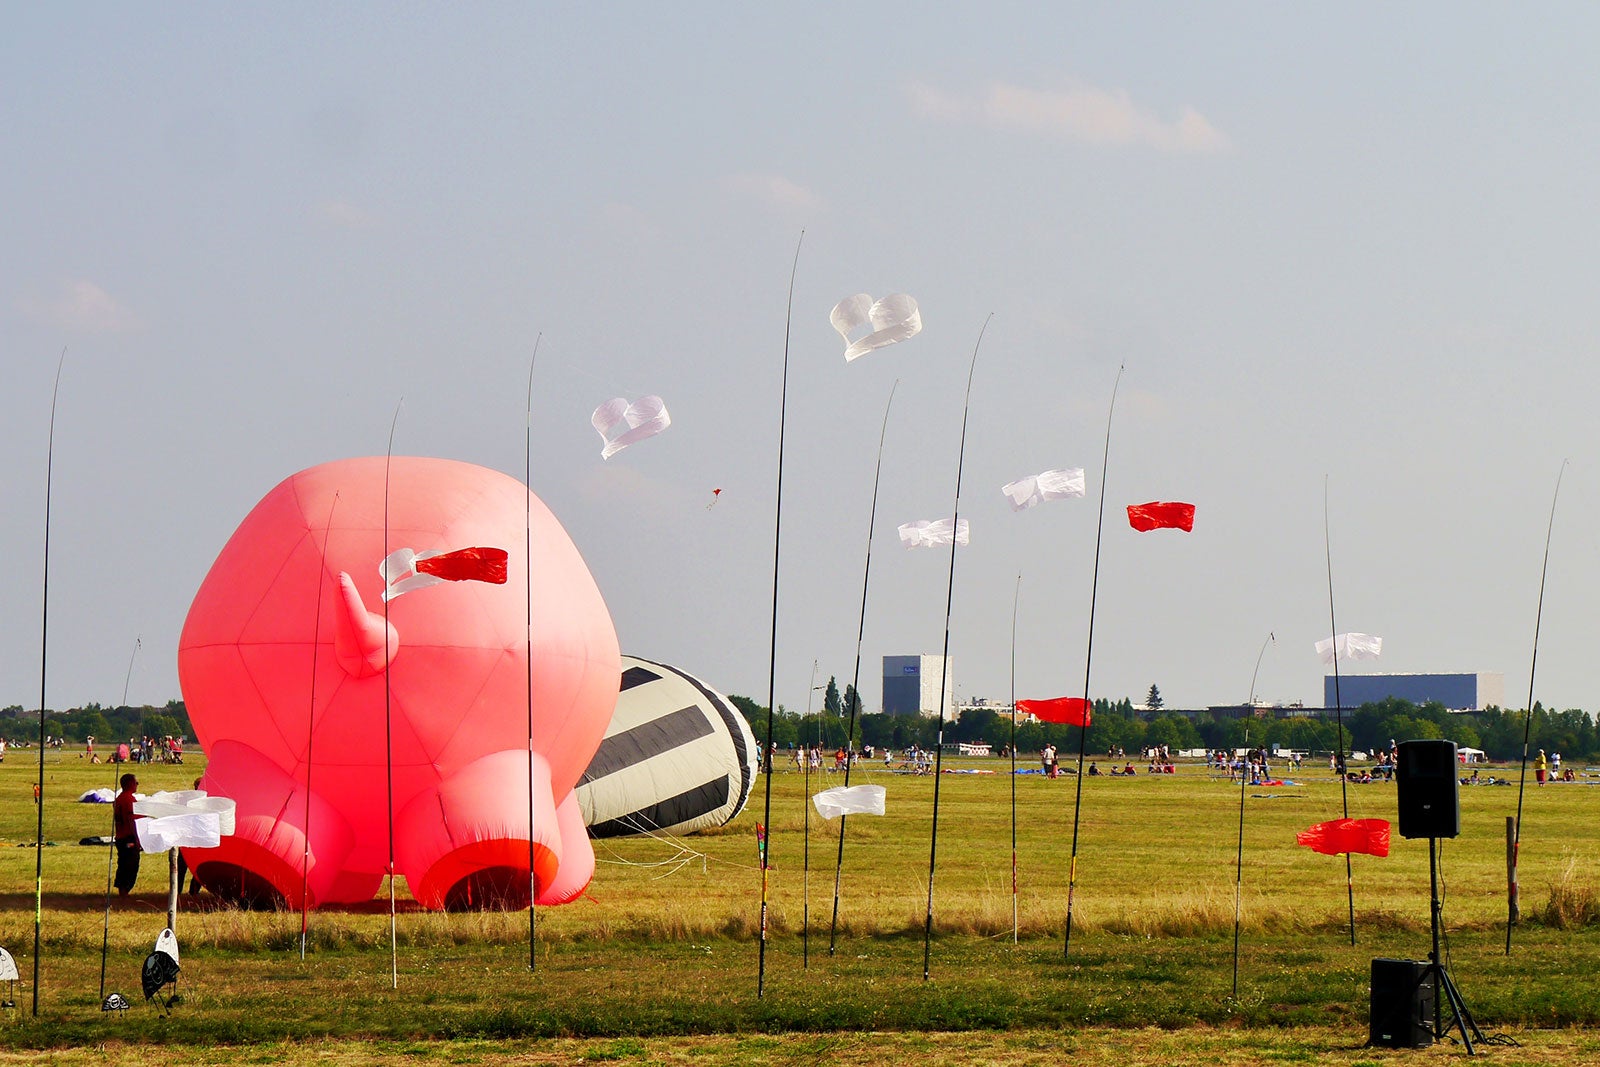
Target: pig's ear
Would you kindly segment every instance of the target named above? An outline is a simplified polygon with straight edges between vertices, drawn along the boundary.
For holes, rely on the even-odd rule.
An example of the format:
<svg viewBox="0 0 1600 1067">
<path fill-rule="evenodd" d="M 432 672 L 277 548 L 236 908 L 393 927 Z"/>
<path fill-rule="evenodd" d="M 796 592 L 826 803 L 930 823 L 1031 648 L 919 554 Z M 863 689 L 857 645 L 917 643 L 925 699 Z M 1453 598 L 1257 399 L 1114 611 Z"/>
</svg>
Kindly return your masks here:
<svg viewBox="0 0 1600 1067">
<path fill-rule="evenodd" d="M 339 576 L 341 603 L 335 640 L 335 649 L 338 662 L 347 673 L 357 678 L 374 676 L 383 672 L 399 650 L 398 633 L 381 614 L 372 613 L 366 609 L 354 582 L 348 574 L 341 572 Z"/>
</svg>

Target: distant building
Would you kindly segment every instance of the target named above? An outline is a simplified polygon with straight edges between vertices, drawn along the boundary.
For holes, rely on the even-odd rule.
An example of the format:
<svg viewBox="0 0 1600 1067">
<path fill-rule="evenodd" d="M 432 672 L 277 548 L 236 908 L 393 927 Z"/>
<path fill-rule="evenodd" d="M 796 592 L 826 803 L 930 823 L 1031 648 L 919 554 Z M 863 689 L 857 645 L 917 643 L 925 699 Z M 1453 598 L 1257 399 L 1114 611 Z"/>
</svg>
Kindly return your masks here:
<svg viewBox="0 0 1600 1067">
<path fill-rule="evenodd" d="M 1324 682 L 1324 704 L 1330 708 L 1337 706 L 1350 709 L 1392 698 L 1398 698 L 1417 705 L 1436 702 L 1453 711 L 1479 711 L 1489 706 L 1504 706 L 1504 678 L 1502 673 L 1481 672 L 1476 673 L 1422 674 L 1373 674 L 1339 675 L 1337 699 L 1335 691 L 1335 676 L 1326 674 Z"/>
<path fill-rule="evenodd" d="M 922 653 L 922 655 L 883 656 L 882 710 L 884 714 L 938 716 L 940 704 L 941 678 L 943 683 L 945 717 L 952 720 L 955 701 L 953 679 L 953 658 Z"/>
</svg>

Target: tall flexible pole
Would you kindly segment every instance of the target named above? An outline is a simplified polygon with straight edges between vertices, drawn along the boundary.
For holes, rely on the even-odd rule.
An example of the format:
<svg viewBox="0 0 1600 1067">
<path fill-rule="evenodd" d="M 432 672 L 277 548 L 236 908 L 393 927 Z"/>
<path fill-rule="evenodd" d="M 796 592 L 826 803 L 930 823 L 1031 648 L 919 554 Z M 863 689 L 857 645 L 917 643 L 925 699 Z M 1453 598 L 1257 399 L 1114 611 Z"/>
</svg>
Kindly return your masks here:
<svg viewBox="0 0 1600 1067">
<path fill-rule="evenodd" d="M 949 658 L 950 630 L 955 564 L 959 543 L 960 499 L 971 389 L 977 358 L 986 328 L 993 316 L 992 311 L 981 329 L 970 360 L 964 403 L 951 531 L 952 536 L 945 619 L 935 753 L 934 786 L 930 849 L 927 908 L 925 923 L 923 980 L 930 979 L 931 945 L 939 804 L 942 773 L 942 756 L 946 693 L 950 681 Z"/>
<path fill-rule="evenodd" d="M 1100 563 L 1111 431 L 1117 393 L 1125 364 L 1121 364 L 1118 370 L 1109 407 L 1104 446 L 1099 510 L 1091 592 L 1083 698 L 1086 709 L 1090 707 L 1089 700 L 1093 640 L 1099 567 Z M 1080 741 L 1077 766 L 1069 879 L 1064 941 L 1064 958 L 1070 955 L 1070 944 L 1076 880 L 1084 758 L 1088 725 L 1080 726 Z"/>
<path fill-rule="evenodd" d="M 542 332 L 536 338 L 530 361 L 528 377 L 525 432 L 525 486 L 529 495 L 525 502 L 525 547 L 526 641 L 528 752 L 528 845 L 530 897 L 529 902 L 529 971 L 535 971 L 537 963 L 536 901 L 538 890 L 535 863 L 535 808 L 534 791 L 535 737 L 533 688 L 533 648 L 532 635 L 533 619 L 531 509 L 532 498 L 531 477 L 531 441 L 534 368 Z"/>
<path fill-rule="evenodd" d="M 1514 824 L 1508 888 L 1508 912 L 1505 953 L 1509 956 L 1512 945 L 1512 929 L 1519 916 L 1519 889 L 1518 866 L 1523 806 L 1534 700 L 1534 683 L 1543 603 L 1553 526 L 1561 479 L 1568 461 L 1564 459 L 1560 468 L 1553 496 L 1542 567 L 1530 670 L 1529 694 L 1524 719 L 1524 733 L 1518 791 L 1517 814 Z"/>
<path fill-rule="evenodd" d="M 1325 541 L 1330 613 L 1330 626 L 1332 642 L 1332 659 L 1334 671 L 1337 748 L 1335 766 L 1340 778 L 1343 818 L 1349 819 L 1348 794 L 1348 778 L 1345 761 L 1345 744 L 1342 720 L 1342 699 L 1340 688 L 1338 633 L 1334 609 L 1334 589 L 1331 562 L 1331 539 L 1329 528 L 1328 484 L 1325 475 L 1324 513 L 1325 521 Z M 1350 852 L 1344 854 L 1347 870 L 1347 893 L 1349 913 L 1350 943 L 1355 946 L 1356 936 L 1353 890 L 1353 866 Z"/>
<path fill-rule="evenodd" d="M 808 749 L 802 734 L 803 808 L 803 875 L 802 952 L 803 969 L 809 968 L 809 835 L 811 804 L 810 762 Z M 814 658 L 807 699 L 806 718 L 810 718 L 813 696 L 817 688 L 815 681 L 819 662 Z M 821 718 L 819 714 L 817 725 L 817 744 L 820 761 L 822 737 Z"/>
<path fill-rule="evenodd" d="M 305 960 L 308 938 L 309 874 L 311 827 L 311 801 L 313 785 L 316 687 L 320 645 L 320 613 L 326 574 L 327 553 L 334 515 L 339 498 L 337 489 L 330 505 L 317 577 L 317 592 L 315 603 L 307 731 L 305 802 L 304 806 L 301 910 L 300 959 Z"/>
<path fill-rule="evenodd" d="M 40 955 L 42 927 L 42 859 L 44 847 L 44 772 L 46 732 L 46 694 L 48 635 L 50 510 L 53 475 L 53 436 L 59 385 L 66 352 L 64 348 L 59 359 L 52 396 L 51 411 L 47 444 L 47 469 L 44 526 L 42 614 L 41 629 L 41 670 L 38 745 L 38 776 L 35 790 L 37 815 L 36 862 L 36 895 L 32 979 L 32 1014 L 37 1017 L 39 1009 Z"/>
<path fill-rule="evenodd" d="M 1248 766 L 1241 769 L 1235 892 L 1235 918 L 1232 998 L 1238 1000 L 1238 966 L 1239 962 L 1242 902 L 1242 865 L 1244 830 L 1245 793 L 1248 777 Z M 1268 645 L 1275 641 L 1274 634 L 1270 632 L 1261 647 L 1252 675 L 1247 707 L 1253 710 L 1256 690 L 1256 681 L 1261 663 Z M 1245 729 L 1246 763 L 1248 765 L 1248 733 L 1249 725 L 1247 720 Z"/>
<path fill-rule="evenodd" d="M 787 378 L 793 302 L 794 285 L 804 233 L 802 229 L 793 260 L 788 294 L 780 394 L 780 418 L 775 515 L 773 583 L 769 672 L 769 693 L 765 747 L 762 755 L 766 764 L 763 833 L 759 843 L 761 876 L 758 964 L 758 999 L 764 994 L 765 959 L 769 929 L 769 854 L 772 835 L 771 808 L 778 602 L 780 567 L 783 465 L 786 412 Z"/>
<path fill-rule="evenodd" d="M 1016 762 L 1016 643 L 1018 608 L 1020 600 L 1020 588 L 1022 576 L 1019 572 L 1017 577 L 1014 598 L 1011 639 L 1010 684 L 1011 723 L 1009 751 L 1011 763 L 1010 774 L 1011 824 L 1011 878 L 1014 946 L 1019 943 L 1019 905 L 1017 830 L 1016 784 L 1017 771 Z"/>
<path fill-rule="evenodd" d="M 108 864 L 105 897 L 104 922 L 99 996 L 103 1003 L 105 996 L 105 984 L 109 944 L 109 922 L 114 861 L 116 852 L 115 841 L 115 812 L 113 808 L 113 842 L 108 851 Z M 131 673 L 143 639 L 137 635 L 135 646 L 130 658 L 126 674 L 121 706 L 126 708 L 128 692 L 131 684 Z M 112 774 L 113 796 L 116 790 L 119 766 L 111 760 Z"/>
<path fill-rule="evenodd" d="M 858 719 L 860 674 L 870 573 L 871 553 L 882 458 L 887 425 L 893 399 L 899 380 L 895 379 L 885 409 L 876 461 L 870 512 L 854 670 L 850 691 L 850 703 L 846 742 L 847 753 L 853 756 L 855 749 L 855 731 Z M 835 955 L 838 926 L 842 871 L 847 816 L 841 815 L 835 871 L 832 914 L 829 943 L 829 956 Z M 844 785 L 848 788 L 853 759 L 846 757 Z"/>
<path fill-rule="evenodd" d="M 391 988 L 398 989 L 394 814 L 393 783 L 393 745 L 390 643 L 389 596 L 383 596 L 385 628 L 384 681 L 386 764 L 386 806 L 388 833 L 388 855 L 387 860 L 389 903 L 389 921 L 391 937 Z M 393 439 L 403 401 L 403 396 L 397 405 L 392 421 L 386 452 L 384 490 L 384 522 L 382 558 L 385 562 L 383 578 L 387 586 L 389 579 L 387 562 L 390 552 L 390 466 L 392 461 Z"/>
</svg>

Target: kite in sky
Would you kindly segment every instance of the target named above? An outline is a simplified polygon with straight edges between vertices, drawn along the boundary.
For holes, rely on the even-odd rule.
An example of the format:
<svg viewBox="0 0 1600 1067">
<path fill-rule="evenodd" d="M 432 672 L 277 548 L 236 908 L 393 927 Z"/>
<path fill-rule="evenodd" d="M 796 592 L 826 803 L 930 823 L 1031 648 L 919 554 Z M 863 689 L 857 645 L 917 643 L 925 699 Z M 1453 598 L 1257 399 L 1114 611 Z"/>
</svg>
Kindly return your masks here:
<svg viewBox="0 0 1600 1067">
<path fill-rule="evenodd" d="M 1363 633 L 1350 632 L 1316 642 L 1315 648 L 1322 662 L 1326 664 L 1333 664 L 1336 656 L 1342 659 L 1375 659 L 1381 655 L 1383 639 L 1377 636 Z"/>
<path fill-rule="evenodd" d="M 842 299 L 830 312 L 830 321 L 846 343 L 845 360 L 849 362 L 869 352 L 915 336 L 923 327 L 916 299 L 906 294 L 893 294 L 876 301 L 868 294 L 862 293 Z M 858 332 L 868 326 L 867 333 Z"/>
<path fill-rule="evenodd" d="M 1025 510 L 1045 501 L 1085 496 L 1085 476 L 1082 467 L 1064 470 L 1048 470 L 1036 475 L 1027 476 L 1002 487 L 1002 492 L 1009 498 L 1014 511 Z"/>
<path fill-rule="evenodd" d="M 932 521 L 922 520 L 900 525 L 897 529 L 903 545 L 908 548 L 931 547 L 954 544 L 969 545 L 969 522 L 964 519 L 959 520 L 953 535 L 951 521 L 946 519 Z"/>
<path fill-rule="evenodd" d="M 1016 701 L 1016 710 L 1033 715 L 1042 721 L 1087 727 L 1092 724 L 1092 708 L 1089 701 L 1076 697 L 1061 697 L 1048 699 L 1032 700 L 1025 699 Z"/>
<path fill-rule="evenodd" d="M 1180 529 L 1185 532 L 1192 531 L 1196 505 L 1179 502 L 1150 502 L 1140 505 L 1128 505 L 1127 511 L 1130 524 L 1134 529 L 1143 532 L 1164 528 Z"/>
<path fill-rule="evenodd" d="M 382 598 L 386 603 L 410 591 L 448 581 L 480 581 L 492 584 L 506 584 L 508 553 L 504 548 L 473 547 L 449 552 L 430 552 L 418 553 L 409 548 L 399 549 L 389 555 L 379 567 L 379 574 L 387 582 Z"/>
<path fill-rule="evenodd" d="M 705 505 L 706 510 L 712 509 L 719 500 L 722 489 L 720 488 L 714 488 L 712 491 L 712 500 Z"/>
<path fill-rule="evenodd" d="M 655 435 L 669 427 L 672 421 L 661 397 L 649 395 L 630 403 L 624 398 L 614 398 L 596 407 L 590 420 L 605 442 L 602 458 L 607 459 L 628 446 Z"/>
<path fill-rule="evenodd" d="M 1391 825 L 1386 819 L 1340 819 L 1316 824 L 1297 834 L 1297 843 L 1322 854 L 1362 853 L 1385 858 L 1390 851 Z"/>
</svg>

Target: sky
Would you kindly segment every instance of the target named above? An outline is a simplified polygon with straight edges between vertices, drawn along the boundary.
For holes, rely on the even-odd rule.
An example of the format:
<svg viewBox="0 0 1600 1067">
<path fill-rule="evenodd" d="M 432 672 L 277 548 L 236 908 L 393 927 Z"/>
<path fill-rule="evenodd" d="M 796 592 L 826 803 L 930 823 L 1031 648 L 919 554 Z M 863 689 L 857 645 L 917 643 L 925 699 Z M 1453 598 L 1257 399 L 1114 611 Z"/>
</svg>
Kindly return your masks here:
<svg viewBox="0 0 1600 1067">
<path fill-rule="evenodd" d="M 1383 636 L 1383 657 L 1346 670 L 1503 672 L 1507 703 L 1596 708 L 1590 606 L 1600 591 L 1600 481 L 1596 470 L 1600 262 L 1600 82 L 1593 6 L 1214 4 L 851 4 L 6 5 L 0 44 L 0 428 L 4 585 L 0 705 L 39 706 L 58 708 L 177 699 L 177 639 L 194 592 L 234 528 L 274 484 L 315 463 L 383 452 L 396 412 L 394 453 L 460 459 L 522 477 L 529 433 L 533 487 L 574 538 L 609 605 L 624 653 L 675 664 L 720 689 L 803 710 L 853 678 L 878 440 L 885 437 L 860 664 L 864 702 L 878 707 L 882 656 L 941 652 L 947 621 L 957 696 L 1005 700 L 1020 697 L 1082 693 L 1140 701 L 1154 683 L 1169 707 L 1322 699 L 1315 642 L 1336 629 Z M 923 333 L 847 364 L 828 310 L 855 292 L 917 298 Z M 605 399 L 663 396 L 672 427 L 604 461 L 588 415 Z M 999 487 L 1024 474 L 1085 467 L 1088 495 L 1013 514 Z M 952 513 L 958 472 L 972 542 L 956 555 L 899 547 L 896 525 Z M 1194 532 L 1133 532 L 1122 509 L 1151 499 L 1195 502 Z M 785 433 L 774 674 L 771 654 L 780 412 Z M 537 340 L 531 432 L 525 386 Z"/>
</svg>

